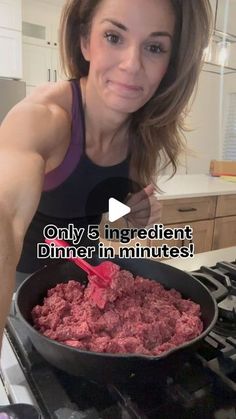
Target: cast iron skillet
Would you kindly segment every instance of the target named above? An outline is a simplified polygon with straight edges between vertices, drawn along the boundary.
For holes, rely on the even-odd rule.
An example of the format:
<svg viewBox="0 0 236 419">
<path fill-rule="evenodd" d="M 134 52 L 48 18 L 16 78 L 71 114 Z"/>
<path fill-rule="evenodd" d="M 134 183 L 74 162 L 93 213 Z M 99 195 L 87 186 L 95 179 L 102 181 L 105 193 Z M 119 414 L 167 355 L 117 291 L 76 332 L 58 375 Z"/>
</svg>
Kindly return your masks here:
<svg viewBox="0 0 236 419">
<path fill-rule="evenodd" d="M 16 309 L 19 317 L 26 327 L 30 338 L 37 351 L 50 363 L 54 366 L 76 376 L 83 376 L 93 381 L 114 383 L 123 382 L 132 379 L 143 382 L 152 382 L 161 372 L 162 368 L 167 369 L 174 366 L 190 351 L 195 350 L 200 341 L 209 333 L 217 320 L 218 312 L 216 301 L 206 287 L 197 279 L 185 272 L 159 262 L 143 259 L 117 259 L 112 260 L 134 274 L 158 281 L 168 289 L 173 288 L 179 291 L 184 298 L 189 298 L 201 305 L 202 318 L 204 326 L 203 332 L 196 338 L 159 356 L 147 356 L 127 354 L 121 355 L 92 352 L 76 349 L 47 338 L 34 329 L 31 318 L 31 311 L 34 306 L 41 303 L 48 289 L 59 283 L 64 283 L 71 279 L 75 279 L 82 283 L 87 283 L 86 275 L 81 269 L 70 262 L 62 260 L 47 266 L 31 275 L 22 283 L 17 292 L 16 299 Z M 228 290 L 212 282 L 211 286 L 218 300 L 223 298 Z"/>
</svg>

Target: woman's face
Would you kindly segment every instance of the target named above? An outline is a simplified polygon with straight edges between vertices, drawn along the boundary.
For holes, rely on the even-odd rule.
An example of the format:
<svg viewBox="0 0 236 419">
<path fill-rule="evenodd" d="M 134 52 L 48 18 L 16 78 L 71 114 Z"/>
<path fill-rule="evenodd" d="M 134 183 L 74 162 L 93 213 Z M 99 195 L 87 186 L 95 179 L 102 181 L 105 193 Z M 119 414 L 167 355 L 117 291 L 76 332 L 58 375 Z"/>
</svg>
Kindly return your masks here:
<svg viewBox="0 0 236 419">
<path fill-rule="evenodd" d="M 90 35 L 87 40 L 83 39 L 81 43 L 82 52 L 86 60 L 90 62 L 90 68 L 87 82 L 92 88 L 93 94 L 99 97 L 108 108 L 124 113 L 135 112 L 145 104 L 154 94 L 167 70 L 171 55 L 174 31 L 175 19 L 170 0 L 101 0 L 92 22 Z"/>
</svg>

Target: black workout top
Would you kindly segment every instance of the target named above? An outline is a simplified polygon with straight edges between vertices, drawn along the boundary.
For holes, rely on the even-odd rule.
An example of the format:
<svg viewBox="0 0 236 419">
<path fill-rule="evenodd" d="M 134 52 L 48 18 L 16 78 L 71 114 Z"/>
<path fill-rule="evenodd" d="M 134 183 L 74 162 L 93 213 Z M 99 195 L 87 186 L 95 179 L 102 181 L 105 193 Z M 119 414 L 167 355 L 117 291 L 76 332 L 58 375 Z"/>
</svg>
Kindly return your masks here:
<svg viewBox="0 0 236 419">
<path fill-rule="evenodd" d="M 45 176 L 44 188 L 41 197 L 37 211 L 30 225 L 25 238 L 21 258 L 17 267 L 17 271 L 31 273 L 49 263 L 48 259 L 37 259 L 36 248 L 38 243 L 44 242 L 43 229 L 47 224 L 53 224 L 59 227 L 67 227 L 69 223 L 73 223 L 77 228 L 83 227 L 87 228 L 91 224 L 99 224 L 103 213 L 108 211 L 108 201 L 110 197 L 123 201 L 131 189 L 131 183 L 129 180 L 129 156 L 122 162 L 113 166 L 104 167 L 96 164 L 90 160 L 85 151 L 85 144 L 86 140 L 85 131 L 85 123 L 83 107 L 79 81 L 75 80 L 70 80 L 73 95 L 72 106 L 72 114 L 71 141 L 63 162 L 55 169 Z M 85 236 L 84 239 L 79 245 L 86 245 L 91 244 Z"/>
</svg>

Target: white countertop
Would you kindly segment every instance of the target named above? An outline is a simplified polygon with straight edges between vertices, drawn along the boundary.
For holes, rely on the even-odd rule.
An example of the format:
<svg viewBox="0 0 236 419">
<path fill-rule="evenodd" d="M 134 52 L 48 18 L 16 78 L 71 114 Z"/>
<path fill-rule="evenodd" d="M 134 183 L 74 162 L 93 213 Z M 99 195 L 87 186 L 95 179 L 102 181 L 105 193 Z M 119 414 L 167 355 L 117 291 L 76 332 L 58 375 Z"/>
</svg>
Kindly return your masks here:
<svg viewBox="0 0 236 419">
<path fill-rule="evenodd" d="M 224 180 L 218 177 L 213 177 L 209 175 L 203 174 L 194 174 L 190 175 L 176 175 L 171 179 L 168 180 L 168 176 L 162 176 L 158 181 L 158 185 L 164 193 L 162 194 L 157 194 L 159 200 L 170 199 L 185 198 L 192 197 L 216 195 L 236 194 L 236 183 Z"/>
<path fill-rule="evenodd" d="M 175 267 L 182 270 L 189 271 L 198 270 L 202 265 L 209 266 L 213 266 L 220 261 L 231 262 L 236 260 L 236 246 L 232 247 L 201 253 L 196 254 L 193 258 L 182 259 L 184 258 L 162 260 L 161 262 Z"/>
</svg>

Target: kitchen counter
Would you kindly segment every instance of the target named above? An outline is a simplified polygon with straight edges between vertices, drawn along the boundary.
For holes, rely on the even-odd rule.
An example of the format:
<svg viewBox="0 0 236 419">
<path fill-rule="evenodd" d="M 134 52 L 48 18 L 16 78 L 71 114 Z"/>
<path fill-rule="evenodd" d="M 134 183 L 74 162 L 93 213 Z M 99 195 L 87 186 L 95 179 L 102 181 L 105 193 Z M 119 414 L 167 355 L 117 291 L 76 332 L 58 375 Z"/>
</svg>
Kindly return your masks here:
<svg viewBox="0 0 236 419">
<path fill-rule="evenodd" d="M 183 258 L 163 260 L 160 262 L 170 265 L 179 269 L 187 271 L 191 271 L 198 270 L 202 265 L 209 266 L 214 266 L 217 262 L 221 261 L 230 262 L 236 260 L 236 246 L 230 247 L 211 251 L 197 254 L 192 258 L 183 259 Z"/>
<path fill-rule="evenodd" d="M 203 174 L 195 174 L 191 175 L 175 175 L 173 178 L 168 180 L 168 176 L 161 176 L 158 182 L 158 185 L 164 193 L 156 194 L 159 200 L 173 199 L 194 197 L 205 196 L 223 195 L 232 194 L 236 194 L 236 183 L 224 180 L 218 177 L 213 177 L 209 175 Z"/>
</svg>

